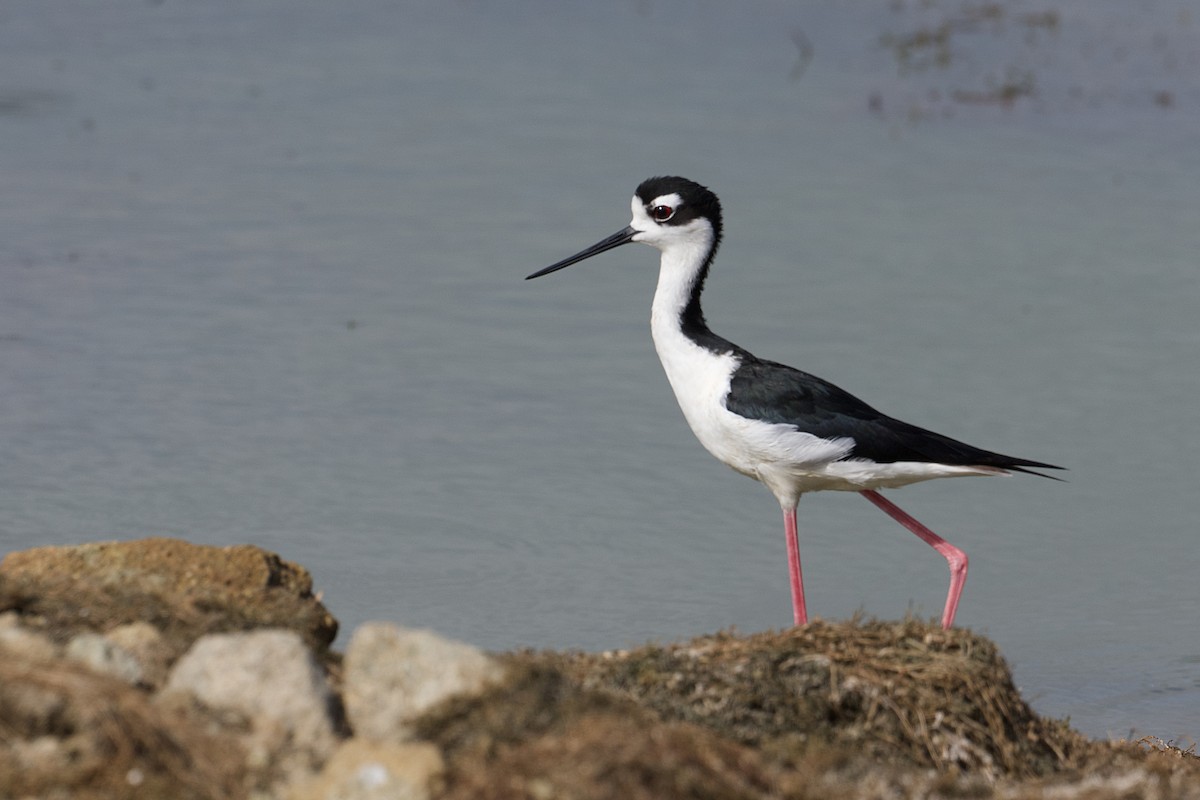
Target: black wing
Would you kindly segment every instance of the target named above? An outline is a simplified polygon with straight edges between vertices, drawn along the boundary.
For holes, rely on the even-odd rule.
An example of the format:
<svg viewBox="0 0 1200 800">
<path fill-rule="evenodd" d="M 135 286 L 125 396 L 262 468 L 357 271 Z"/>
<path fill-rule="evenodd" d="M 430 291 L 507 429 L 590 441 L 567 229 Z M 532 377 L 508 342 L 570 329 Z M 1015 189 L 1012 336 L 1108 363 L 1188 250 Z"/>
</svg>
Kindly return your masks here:
<svg viewBox="0 0 1200 800">
<path fill-rule="evenodd" d="M 965 466 L 984 466 L 1028 472 L 1026 468 L 1063 469 L 1055 465 L 1012 457 L 981 449 L 887 416 L 834 384 L 799 370 L 744 354 L 740 366 L 733 375 L 726 405 L 729 411 L 747 418 L 793 425 L 799 430 L 824 438 L 848 437 L 856 443 L 847 458 L 861 458 L 883 463 L 907 461 Z"/>
</svg>

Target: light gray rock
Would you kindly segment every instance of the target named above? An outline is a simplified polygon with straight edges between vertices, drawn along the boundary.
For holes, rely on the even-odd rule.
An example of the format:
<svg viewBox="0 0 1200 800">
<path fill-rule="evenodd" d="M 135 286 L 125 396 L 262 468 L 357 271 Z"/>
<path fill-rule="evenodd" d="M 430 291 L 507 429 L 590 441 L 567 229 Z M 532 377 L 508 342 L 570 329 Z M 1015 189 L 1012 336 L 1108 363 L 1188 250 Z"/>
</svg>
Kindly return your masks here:
<svg viewBox="0 0 1200 800">
<path fill-rule="evenodd" d="M 348 646 L 345 658 L 344 701 L 348 719 L 356 735 L 377 741 L 403 741 L 412 737 L 411 722 L 433 706 L 452 695 L 477 692 L 504 675 L 502 666 L 474 646 L 444 638 L 430 631 L 402 628 L 386 623 L 367 623 L 356 630 Z"/>
<path fill-rule="evenodd" d="M 173 653 L 171 647 L 157 628 L 146 622 L 136 622 L 118 626 L 104 633 L 104 638 L 126 651 L 136 659 L 142 671 L 142 680 L 145 685 L 154 688 L 161 686 L 166 680 L 169 663 Z"/>
<path fill-rule="evenodd" d="M 42 661 L 52 660 L 59 656 L 59 648 L 46 636 L 21 625 L 19 616 L 14 612 L 0 613 L 0 649 L 31 660 Z"/>
<path fill-rule="evenodd" d="M 140 684 L 143 678 L 143 670 L 135 657 L 127 651 L 103 636 L 95 633 L 80 633 L 71 638 L 64 650 L 64 656 L 68 659 L 78 662 L 99 673 L 113 676 L 131 685 Z"/>
<path fill-rule="evenodd" d="M 249 732 L 241 738 L 248 755 L 247 764 L 253 771 L 271 774 L 274 785 L 287 785 L 307 778 L 317 771 L 335 748 L 336 740 L 331 714 L 332 696 L 320 667 L 298 634 L 282 630 L 263 630 L 245 633 L 208 635 L 198 639 L 172 669 L 163 692 L 188 692 L 208 708 L 239 713 L 249 722 Z"/>
<path fill-rule="evenodd" d="M 428 800 L 442 781 L 445 766 L 439 750 L 430 743 L 390 743 L 372 742 L 356 738 L 344 742 L 332 756 L 316 779 L 296 789 L 289 800 Z"/>
</svg>

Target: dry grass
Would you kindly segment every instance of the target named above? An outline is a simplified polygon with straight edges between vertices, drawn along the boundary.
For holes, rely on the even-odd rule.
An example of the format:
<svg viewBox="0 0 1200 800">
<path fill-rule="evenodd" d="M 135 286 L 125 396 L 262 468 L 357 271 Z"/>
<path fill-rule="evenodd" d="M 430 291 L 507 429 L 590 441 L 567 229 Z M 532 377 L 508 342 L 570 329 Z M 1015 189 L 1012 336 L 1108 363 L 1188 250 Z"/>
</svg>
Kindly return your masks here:
<svg viewBox="0 0 1200 800">
<path fill-rule="evenodd" d="M 0 662 L 0 797 L 59 796 L 87 800 L 170 797 L 185 800 L 212 800 L 242 797 L 240 767 L 242 756 L 231 744 L 213 738 L 153 706 L 148 695 L 121 682 L 68 663 L 29 661 L 7 654 Z"/>
<path fill-rule="evenodd" d="M 582 800 L 689 797 L 709 799 L 991 797 L 1009 800 L 1150 797 L 1200 800 L 1200 757 L 1163 743 L 1107 743 L 1088 740 L 1064 723 L 1041 718 L 1021 699 L 993 642 L 962 630 L 946 631 L 915 619 L 892 623 L 852 621 L 844 624 L 817 622 L 799 629 L 741 637 L 728 632 L 677 644 L 606 653 L 524 653 L 509 655 L 509 680 L 478 697 L 454 699 L 425 716 L 418 733 L 440 747 L 448 760 L 446 798 L 574 798 Z"/>
<path fill-rule="evenodd" d="M 1008 668 L 992 642 L 960 629 L 945 631 L 913 619 L 895 623 L 874 622 L 838 624 L 819 622 L 778 633 L 764 633 L 742 638 L 728 632 L 666 647 L 651 646 L 616 654 L 573 654 L 563 664 L 584 686 L 616 692 L 652 708 L 665 719 L 694 721 L 733 739 L 786 759 L 816 742 L 848 748 L 878 761 L 931 767 L 944 772 L 953 768 L 990 777 L 1046 775 L 1075 766 L 1089 743 L 1065 724 L 1036 716 L 1016 691 Z"/>
<path fill-rule="evenodd" d="M 764 798 L 784 776 L 747 747 L 726 740 L 696 725 L 663 722 L 628 699 L 582 688 L 558 668 L 537 658 L 513 658 L 508 679 L 479 697 L 453 699 L 425 717 L 418 733 L 438 745 L 447 758 L 446 800 L 521 798 L 572 798 L 578 800 L 656 800 L 673 796 L 708 800 Z"/>
</svg>

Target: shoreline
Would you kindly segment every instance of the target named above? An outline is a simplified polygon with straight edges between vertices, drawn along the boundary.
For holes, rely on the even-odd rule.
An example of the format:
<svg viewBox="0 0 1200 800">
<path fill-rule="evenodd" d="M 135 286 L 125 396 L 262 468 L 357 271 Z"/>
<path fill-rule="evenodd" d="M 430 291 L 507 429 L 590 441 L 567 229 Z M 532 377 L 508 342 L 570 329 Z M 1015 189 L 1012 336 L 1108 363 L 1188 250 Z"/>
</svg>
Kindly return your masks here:
<svg viewBox="0 0 1200 800">
<path fill-rule="evenodd" d="M 744 635 L 722 631 L 683 642 L 606 652 L 524 651 L 491 654 L 427 631 L 373 621 L 353 630 L 343 653 L 332 650 L 338 622 L 319 600 L 307 569 L 253 546 L 208 547 L 173 538 L 30 549 L 7 554 L 0 565 L 0 796 L 234 798 L 630 798 L 925 797 L 932 794 L 1027 798 L 1200 798 L 1200 757 L 1159 740 L 1099 741 L 1034 712 L 1019 694 L 996 644 L 965 629 L 945 631 L 923 620 L 815 622 L 800 628 Z"/>
</svg>

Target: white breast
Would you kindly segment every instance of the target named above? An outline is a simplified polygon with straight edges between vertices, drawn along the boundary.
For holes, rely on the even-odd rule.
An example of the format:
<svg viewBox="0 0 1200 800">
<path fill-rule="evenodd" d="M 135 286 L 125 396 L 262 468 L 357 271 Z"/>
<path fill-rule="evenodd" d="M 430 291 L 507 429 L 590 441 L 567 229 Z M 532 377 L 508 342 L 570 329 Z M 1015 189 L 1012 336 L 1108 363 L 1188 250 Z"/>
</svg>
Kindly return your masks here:
<svg viewBox="0 0 1200 800">
<path fill-rule="evenodd" d="M 732 353 L 716 354 L 697 344 L 685 335 L 680 327 L 680 318 L 690 287 L 665 253 L 652 309 L 651 326 L 656 349 L 680 407 L 690 427 L 703 446 L 716 458 L 741 473 L 764 482 L 783 502 L 785 494 L 790 502 L 803 477 L 820 477 L 830 463 L 845 457 L 854 446 L 851 439 L 828 440 L 796 430 L 794 426 L 751 420 L 728 411 L 725 405 L 732 376 L 739 365 L 739 357 Z"/>
</svg>

